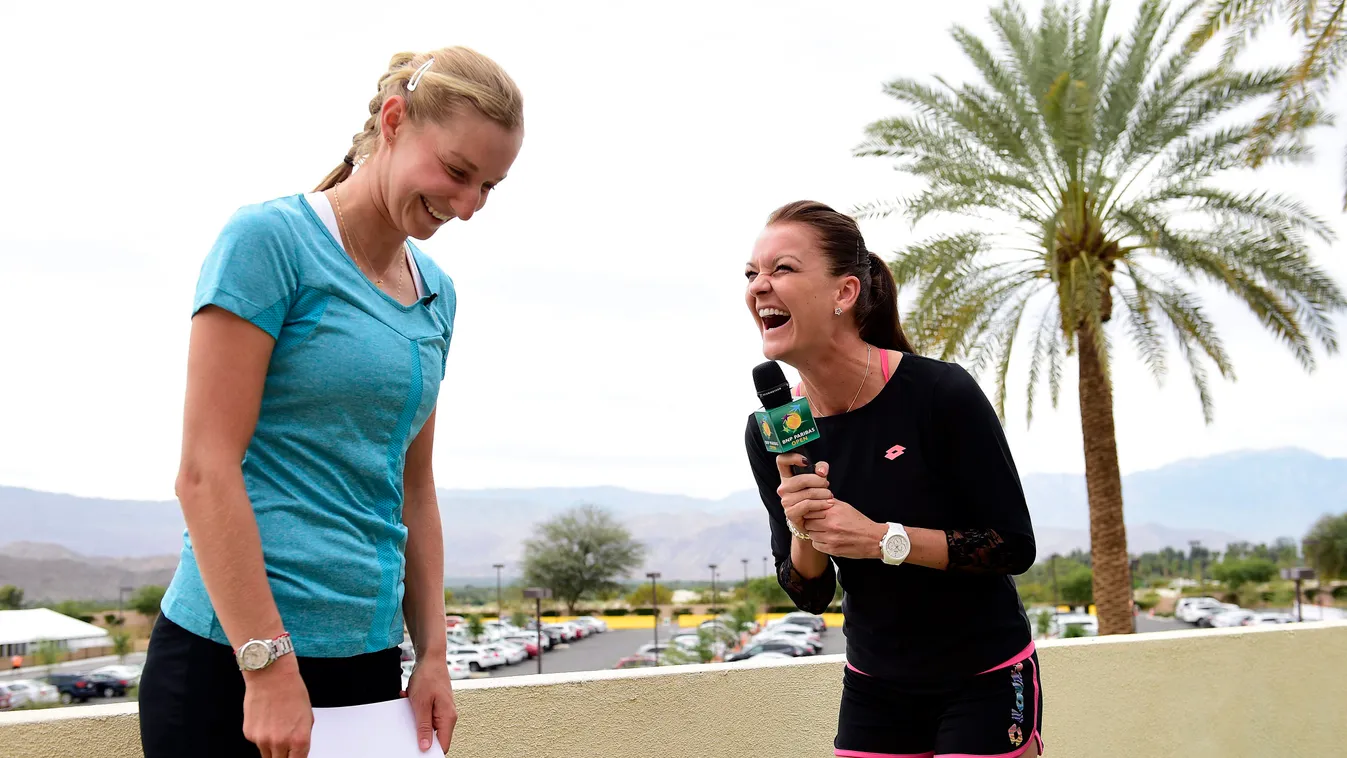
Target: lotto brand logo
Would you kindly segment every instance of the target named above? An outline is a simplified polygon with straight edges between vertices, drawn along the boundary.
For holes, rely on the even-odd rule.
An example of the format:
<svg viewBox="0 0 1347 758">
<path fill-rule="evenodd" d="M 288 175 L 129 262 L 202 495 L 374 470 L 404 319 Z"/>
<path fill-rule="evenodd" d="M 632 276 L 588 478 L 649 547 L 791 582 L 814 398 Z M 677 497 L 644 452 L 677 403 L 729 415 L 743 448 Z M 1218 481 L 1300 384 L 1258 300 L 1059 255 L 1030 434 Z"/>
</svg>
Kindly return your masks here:
<svg viewBox="0 0 1347 758">
<path fill-rule="evenodd" d="M 888 460 L 893 460 L 900 456 L 904 453 L 905 449 L 902 445 L 894 445 L 886 451 L 885 456 Z"/>
</svg>

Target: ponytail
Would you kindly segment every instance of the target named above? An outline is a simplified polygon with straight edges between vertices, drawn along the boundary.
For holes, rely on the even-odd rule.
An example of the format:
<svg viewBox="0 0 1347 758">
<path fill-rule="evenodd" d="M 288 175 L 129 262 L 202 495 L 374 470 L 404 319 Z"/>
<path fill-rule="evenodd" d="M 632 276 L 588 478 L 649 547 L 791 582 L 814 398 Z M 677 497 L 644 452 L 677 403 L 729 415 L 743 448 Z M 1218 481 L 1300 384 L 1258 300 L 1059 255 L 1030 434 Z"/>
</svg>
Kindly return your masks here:
<svg viewBox="0 0 1347 758">
<path fill-rule="evenodd" d="M 809 227 L 818 237 L 821 251 L 828 260 L 830 273 L 835 276 L 854 276 L 861 282 L 861 291 L 855 305 L 855 317 L 861 340 L 878 348 L 910 353 L 916 352 L 902 330 L 899 317 L 896 282 L 886 263 L 877 255 L 867 250 L 855 220 L 822 203 L 810 201 L 797 201 L 778 208 L 769 216 L 768 225 L 783 223 L 797 223 Z"/>
<path fill-rule="evenodd" d="M 869 273 L 869 286 L 863 313 L 858 320 L 860 335 L 863 341 L 880 348 L 908 353 L 915 352 L 901 327 L 898 310 L 896 282 L 886 263 L 876 254 L 871 251 L 868 255 Z"/>
</svg>

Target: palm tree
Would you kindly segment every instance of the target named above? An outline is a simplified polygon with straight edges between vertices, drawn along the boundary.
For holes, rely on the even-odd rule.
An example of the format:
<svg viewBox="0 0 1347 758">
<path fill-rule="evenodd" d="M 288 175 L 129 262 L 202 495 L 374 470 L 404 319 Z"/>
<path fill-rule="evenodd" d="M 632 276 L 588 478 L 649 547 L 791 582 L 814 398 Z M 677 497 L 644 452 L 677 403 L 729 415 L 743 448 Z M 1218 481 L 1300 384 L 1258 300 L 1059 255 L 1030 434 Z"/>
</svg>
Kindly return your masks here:
<svg viewBox="0 0 1347 758">
<path fill-rule="evenodd" d="M 1215 285 L 1244 303 L 1308 371 L 1314 369 L 1313 341 L 1332 354 L 1338 346 L 1329 313 L 1345 305 L 1341 290 L 1311 261 L 1308 238 L 1332 239 L 1329 227 L 1293 198 L 1265 192 L 1236 193 L 1211 182 L 1220 171 L 1243 167 L 1240 150 L 1257 125 L 1231 119 L 1233 109 L 1279 90 L 1290 73 L 1286 68 L 1236 73 L 1223 68 L 1197 70 L 1180 31 L 1198 6 L 1194 2 L 1173 14 L 1161 0 L 1145 0 L 1125 38 L 1104 38 L 1108 4 L 1094 2 L 1086 12 L 1048 0 L 1036 29 L 1014 2 L 1005 2 L 989 14 L 1001 47 L 995 53 L 966 28 L 956 27 L 952 35 L 985 81 L 955 87 L 938 78 L 939 88 L 903 78 L 886 85 L 887 93 L 916 112 L 872 123 L 857 155 L 897 159 L 898 169 L 926 180 L 927 188 L 914 196 L 857 208 L 860 216 L 879 217 L 900 211 L 914 223 L 935 213 L 981 216 L 982 224 L 910 245 L 890 265 L 900 288 L 914 284 L 917 294 L 904 323 L 917 349 L 948 360 L 967 359 L 974 374 L 993 370 L 997 411 L 1004 422 L 1007 378 L 1015 339 L 1026 326 L 1029 355 L 1027 419 L 1032 422 L 1034 394 L 1045 380 L 1056 408 L 1065 358 L 1076 356 L 1090 521 L 1094 595 L 1103 634 L 1131 632 L 1132 601 L 1110 378 L 1111 326 L 1117 301 L 1135 347 L 1158 382 L 1166 374 L 1166 327 L 1189 367 L 1207 424 L 1213 419 L 1206 364 L 1233 379 L 1231 362 L 1191 283 Z M 1309 149 L 1283 143 L 1271 149 L 1268 160 L 1304 160 Z"/>
<path fill-rule="evenodd" d="M 1211 40 L 1219 32 L 1228 31 L 1224 52 L 1224 62 L 1230 64 L 1255 36 L 1277 17 L 1289 22 L 1291 33 L 1304 45 L 1290 77 L 1282 84 L 1273 103 L 1260 118 L 1250 143 L 1247 157 L 1252 166 L 1258 166 L 1266 157 L 1277 139 L 1289 135 L 1299 135 L 1307 128 L 1323 123 L 1325 119 L 1318 106 L 1347 60 L 1347 0 L 1332 0 L 1322 3 L 1315 0 L 1213 0 L 1204 21 L 1190 36 L 1188 46 L 1194 50 Z M 1347 192 L 1343 204 L 1347 209 Z"/>
</svg>

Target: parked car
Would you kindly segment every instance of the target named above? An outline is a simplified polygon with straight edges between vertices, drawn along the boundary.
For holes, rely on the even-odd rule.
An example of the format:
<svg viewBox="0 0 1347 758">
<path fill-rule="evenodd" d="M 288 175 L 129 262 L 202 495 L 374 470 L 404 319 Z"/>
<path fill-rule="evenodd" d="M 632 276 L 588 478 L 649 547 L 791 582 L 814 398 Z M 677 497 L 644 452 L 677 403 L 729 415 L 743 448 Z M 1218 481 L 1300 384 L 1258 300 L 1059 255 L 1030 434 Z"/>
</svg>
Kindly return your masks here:
<svg viewBox="0 0 1347 758">
<path fill-rule="evenodd" d="M 1247 625 L 1256 615 L 1253 611 L 1240 608 L 1235 609 L 1216 614 L 1208 618 L 1206 625 L 1215 628 L 1224 628 Z"/>
<path fill-rule="evenodd" d="M 446 629 L 452 629 L 461 626 L 466 626 L 467 621 L 464 617 L 457 615 L 446 615 L 445 620 Z"/>
<path fill-rule="evenodd" d="M 536 633 L 522 633 L 515 635 L 509 635 L 504 638 L 504 641 L 517 645 L 523 648 L 528 658 L 536 658 L 539 653 L 538 641 L 539 637 Z M 545 646 L 547 638 L 546 635 L 541 635 Z"/>
<path fill-rule="evenodd" d="M 0 691 L 0 711 L 8 710 L 13 707 L 11 695 L 6 691 Z"/>
<path fill-rule="evenodd" d="M 499 653 L 488 650 L 483 646 L 473 645 L 450 645 L 446 652 L 448 657 L 457 657 L 467 661 L 471 671 L 483 671 L 493 669 L 506 664 L 504 656 Z"/>
<path fill-rule="evenodd" d="M 99 695 L 104 698 L 125 697 L 131 686 L 130 680 L 116 677 L 108 674 L 97 674 L 91 673 L 86 676 L 95 687 Z"/>
<path fill-rule="evenodd" d="M 649 667 L 654 667 L 659 665 L 658 658 L 653 655 L 633 655 L 621 658 L 613 667 L 615 669 L 623 669 Z"/>
<path fill-rule="evenodd" d="M 1280 612 L 1258 612 L 1253 614 L 1254 617 L 1245 625 L 1270 624 L 1277 624 L 1296 623 L 1296 617 L 1292 614 Z"/>
<path fill-rule="evenodd" d="M 1065 637 L 1071 629 L 1076 629 L 1081 636 L 1098 636 L 1098 622 L 1097 617 L 1083 613 L 1070 612 L 1053 614 L 1049 629 L 1049 637 Z"/>
<path fill-rule="evenodd" d="M 49 674 L 46 678 L 46 682 L 57 688 L 59 695 L 59 701 L 63 704 L 69 704 L 73 702 L 86 702 L 99 694 L 99 688 L 83 674 Z"/>
<path fill-rule="evenodd" d="M 564 633 L 560 628 L 550 624 L 543 624 L 542 630 L 544 634 L 549 640 L 549 644 L 544 647 L 549 648 L 566 641 Z M 525 633 L 535 633 L 538 629 L 538 622 L 534 621 L 530 621 L 524 628 Z"/>
<path fill-rule="evenodd" d="M 608 626 L 604 620 L 591 616 L 580 616 L 575 621 L 591 626 L 596 632 L 601 633 L 608 631 Z"/>
<path fill-rule="evenodd" d="M 1186 623 L 1196 623 L 1198 619 L 1194 612 L 1204 608 L 1214 607 L 1223 605 L 1217 598 L 1206 596 L 1199 597 L 1185 597 L 1178 600 L 1175 607 L 1175 618 Z"/>
<path fill-rule="evenodd" d="M 128 686 L 135 686 L 139 684 L 142 668 L 136 665 L 127 665 L 118 664 L 100 667 L 89 671 L 90 675 L 104 675 L 127 681 Z"/>
<path fill-rule="evenodd" d="M 781 624 L 791 624 L 810 627 L 816 632 L 821 634 L 827 631 L 827 622 L 822 616 L 803 612 L 792 612 L 779 619 L 768 622 L 767 628 Z"/>
<path fill-rule="evenodd" d="M 767 650 L 740 661 L 745 665 L 769 665 L 781 660 L 789 660 L 796 656 L 781 652 Z"/>
<path fill-rule="evenodd" d="M 469 678 L 470 672 L 468 664 L 461 659 L 449 658 L 447 661 L 449 674 L 451 680 L 457 680 Z M 415 669 L 415 663 L 410 661 L 405 661 L 401 663 L 402 675 L 402 688 L 405 692 L 407 688 L 412 674 Z"/>
<path fill-rule="evenodd" d="M 562 641 L 567 642 L 579 641 L 584 635 L 582 628 L 576 625 L 565 622 L 546 624 L 543 629 L 555 629 L 560 633 Z"/>
<path fill-rule="evenodd" d="M 791 657 L 798 657 L 811 654 L 806 646 L 792 640 L 782 638 L 780 639 L 770 639 L 752 643 L 743 650 L 725 657 L 727 662 L 736 662 L 746 660 L 767 652 L 778 653 Z"/>
<path fill-rule="evenodd" d="M 507 665 L 515 665 L 525 660 L 529 657 L 524 647 L 520 645 L 504 640 L 501 640 L 484 646 L 485 649 L 501 654 L 505 658 Z"/>
<path fill-rule="evenodd" d="M 28 679 L 17 679 L 0 682 L 0 691 L 7 691 L 12 698 L 11 707 L 16 708 L 32 704 L 47 704 L 59 702 L 59 692 L 56 687 L 41 681 Z"/>
<path fill-rule="evenodd" d="M 813 648 L 816 654 L 822 652 L 823 646 L 820 635 L 811 628 L 787 624 L 780 624 L 765 631 L 756 636 L 754 640 L 766 637 L 788 636 L 798 638 Z"/>
<path fill-rule="evenodd" d="M 1216 606 L 1204 606 L 1191 611 L 1190 616 L 1195 617 L 1195 622 L 1198 627 L 1211 628 L 1212 619 L 1223 613 L 1231 611 L 1241 610 L 1237 604 L 1221 603 Z"/>
</svg>

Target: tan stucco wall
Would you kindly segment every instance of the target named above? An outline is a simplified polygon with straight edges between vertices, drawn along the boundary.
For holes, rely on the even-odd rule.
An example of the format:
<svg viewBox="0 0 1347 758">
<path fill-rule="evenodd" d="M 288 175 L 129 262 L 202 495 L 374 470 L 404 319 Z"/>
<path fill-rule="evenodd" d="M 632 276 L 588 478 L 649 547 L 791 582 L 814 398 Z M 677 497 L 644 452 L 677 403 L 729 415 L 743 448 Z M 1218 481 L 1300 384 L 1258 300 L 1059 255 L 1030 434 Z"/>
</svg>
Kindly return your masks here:
<svg viewBox="0 0 1347 758">
<path fill-rule="evenodd" d="M 1167 633 L 1044 643 L 1040 653 L 1045 694 L 1046 756 L 1069 758 L 1167 756 L 1236 758 L 1240 757 L 1344 755 L 1342 730 L 1347 716 L 1347 623 L 1290 627 Z M 701 666 L 680 670 L 607 672 L 464 682 L 456 688 L 461 718 L 450 755 L 465 758 L 554 758 L 559 755 L 684 756 L 699 758 L 830 755 L 841 676 L 839 657 L 768 667 Z M 0 758 L 129 758 L 140 756 L 134 706 L 108 706 L 0 715 Z"/>
</svg>

